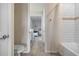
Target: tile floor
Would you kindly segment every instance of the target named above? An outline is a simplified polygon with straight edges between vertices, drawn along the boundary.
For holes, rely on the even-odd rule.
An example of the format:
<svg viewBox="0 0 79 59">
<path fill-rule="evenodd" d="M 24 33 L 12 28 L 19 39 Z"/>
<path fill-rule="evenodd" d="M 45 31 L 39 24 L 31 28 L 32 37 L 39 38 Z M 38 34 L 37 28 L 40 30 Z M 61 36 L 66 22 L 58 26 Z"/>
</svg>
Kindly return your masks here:
<svg viewBox="0 0 79 59">
<path fill-rule="evenodd" d="M 45 53 L 44 50 L 44 42 L 43 42 L 40 40 L 39 40 L 38 36 L 37 38 L 31 41 L 31 49 L 30 53 L 23 53 L 20 55 L 25 56 L 60 56 L 60 54 L 58 53 Z"/>
</svg>

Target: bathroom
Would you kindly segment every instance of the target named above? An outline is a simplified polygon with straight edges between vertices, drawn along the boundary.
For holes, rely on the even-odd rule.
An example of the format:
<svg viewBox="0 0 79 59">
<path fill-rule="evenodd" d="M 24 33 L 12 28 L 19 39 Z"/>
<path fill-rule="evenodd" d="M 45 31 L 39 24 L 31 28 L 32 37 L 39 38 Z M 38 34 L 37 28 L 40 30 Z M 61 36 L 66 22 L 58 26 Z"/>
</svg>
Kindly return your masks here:
<svg viewBox="0 0 79 59">
<path fill-rule="evenodd" d="M 79 3 L 73 3 L 69 4 L 71 3 L 68 3 L 64 4 L 64 14 L 63 12 L 64 16 L 63 21 L 64 24 L 63 29 L 64 29 L 63 33 L 64 37 L 63 35 L 64 41 L 63 39 L 64 43 L 63 41 L 64 51 L 64 55 L 69 56 L 79 56 L 79 48 L 78 44 L 79 40 L 78 41 L 79 37 L 79 29 L 78 31 L 79 25 L 78 27 L 79 20 L 78 22 L 79 18 Z"/>
<path fill-rule="evenodd" d="M 51 32 L 54 32 L 51 30 L 51 26 L 53 30 L 53 27 L 52 27 L 54 25 L 50 26 L 51 24 L 53 24 L 53 20 L 52 20 L 54 17 L 51 20 L 51 23 L 50 23 L 50 20 L 48 24 L 50 23 L 50 25 L 49 25 L 50 27 L 49 28 L 50 28 L 50 30 L 51 30 L 49 34 L 50 35 L 50 33 L 51 33 L 50 40 L 44 38 L 46 38 L 45 35 L 46 33 L 45 32 L 46 32 L 45 28 L 47 28 L 47 26 L 45 25 L 46 23 L 45 22 L 48 22 L 44 20 L 47 19 L 45 17 L 47 17 L 47 14 L 49 13 L 50 10 L 52 10 L 52 8 L 56 7 L 56 8 L 58 8 L 58 4 L 43 4 L 42 2 L 41 4 L 16 4 L 14 5 L 14 27 L 16 28 L 14 29 L 15 32 L 14 32 L 14 38 L 15 38 L 14 43 L 16 44 L 14 46 L 15 47 L 15 50 L 14 50 L 15 53 L 14 53 L 16 55 L 17 54 L 17 55 L 31 55 L 32 54 L 32 55 L 51 55 L 48 53 L 48 51 L 46 51 L 47 49 L 50 51 L 51 50 L 52 51 L 51 46 L 50 45 L 52 44 L 52 42 L 49 41 L 52 40 L 52 33 Z M 47 9 L 50 8 L 50 6 L 52 6 L 52 8 L 50 9 L 49 11 Z M 54 15 L 54 12 L 53 11 L 51 15 L 53 16 Z M 54 9 L 55 13 L 57 14 L 55 9 Z M 25 7 L 27 7 L 26 9 Z M 57 24 L 56 26 L 58 26 Z M 53 45 L 53 47 L 55 46 Z M 49 50 L 48 48 L 50 48 Z M 53 48 L 53 50 L 55 49 Z M 48 8 L 45 8 L 48 7 Z M 53 5 L 55 5 L 53 6 Z M 28 16 L 26 17 L 26 16 Z M 53 43 L 53 44 L 55 44 Z M 48 45 L 46 46 L 46 45 Z M 52 15 L 53 14 L 53 15 Z M 55 17 L 56 17 L 56 16 Z M 27 20 L 26 19 L 27 19 Z M 48 31 L 47 31 L 48 32 Z M 36 35 L 35 35 L 36 34 Z M 54 41 L 54 40 L 53 40 Z M 50 47 L 49 47 L 50 46 Z M 40 48 L 41 47 L 41 48 Z M 19 50 L 20 49 L 20 50 Z"/>
<path fill-rule="evenodd" d="M 79 25 L 78 27 L 79 23 L 79 3 L 15 3 L 11 4 L 5 3 L 7 4 L 2 3 L 4 4 L 0 4 L 0 56 L 5 55 L 5 56 L 9 55 L 14 56 L 79 56 L 79 45 L 78 47 L 79 39 Z M 8 35 L 4 37 L 4 34 Z M 8 33 L 3 33 L 6 31 Z M 5 21 L 5 26 L 4 24 Z M 4 12 L 5 10 L 5 14 Z M 5 50 L 4 48 L 5 46 Z M 3 17 L 4 16 L 6 17 Z M 5 30 L 6 29 L 8 30 Z"/>
<path fill-rule="evenodd" d="M 44 11 L 43 13 L 45 5 L 46 4 L 15 4 L 15 9 L 14 7 L 15 11 L 14 10 L 15 14 L 14 12 L 15 16 L 15 23 L 14 21 L 15 25 L 14 28 L 15 26 L 15 42 L 14 40 L 15 44 L 15 48 L 17 48 L 15 50 L 19 47 L 17 46 L 21 47 L 19 46 L 23 47 L 26 46 L 27 48 L 22 51 L 23 54 L 27 53 L 28 54 L 31 50 L 32 48 L 38 48 L 38 52 L 40 49 L 39 50 L 38 46 L 35 45 L 38 45 L 36 41 L 38 41 L 39 45 L 40 43 L 39 44 L 40 40 L 42 42 L 46 41 L 45 40 L 43 36 L 45 35 L 45 31 L 44 33 L 45 27 L 44 29 L 45 23 L 44 25 L 45 21 L 44 23 L 45 19 L 44 21 L 45 16 L 44 18 Z M 22 13 L 23 11 L 25 14 L 23 14 L 25 16 L 22 16 Z M 26 13 L 25 12 L 24 10 L 27 10 Z M 36 53 L 32 51 L 32 52 L 36 54 Z M 20 19 L 25 18 L 22 20 Z M 24 28 L 25 29 L 22 28 L 23 26 Z M 34 42 L 34 43 L 31 42 L 35 41 Z M 24 8 L 27 7 L 26 9 Z M 24 32 L 21 32 L 22 31 Z M 29 37 L 26 37 L 27 36 Z M 33 47 L 32 46 L 33 44 Z M 16 55 L 16 52 L 15 53 Z"/>
<path fill-rule="evenodd" d="M 62 13 L 61 14 L 60 19 L 63 19 L 59 21 L 61 23 L 53 23 L 55 24 L 53 25 L 56 26 L 57 26 L 57 24 L 59 25 L 60 24 L 60 25 L 59 29 L 60 27 L 62 31 L 61 30 L 61 34 L 59 31 L 60 39 L 58 38 L 56 38 L 56 39 L 52 41 L 53 42 L 49 42 L 51 41 L 52 37 L 51 35 L 54 35 L 52 34 L 53 32 L 56 37 L 57 37 L 58 33 L 55 33 L 52 31 L 54 30 L 55 32 L 56 28 L 57 27 L 53 27 L 52 26 L 51 24 L 53 24 L 52 22 L 51 20 L 52 18 L 50 17 L 53 17 L 55 16 L 49 16 L 51 15 L 51 13 L 48 17 L 48 15 L 46 16 L 46 13 L 50 13 L 48 12 L 57 4 L 53 4 L 53 5 L 52 7 L 52 4 L 34 4 L 30 4 L 31 8 L 30 6 L 30 13 L 29 13 L 31 17 L 32 16 L 38 15 L 42 16 L 41 15 L 44 15 L 41 13 L 43 13 L 45 14 L 44 17 L 45 20 L 50 19 L 50 20 L 46 22 L 48 22 L 51 21 L 51 23 L 48 23 L 50 25 L 47 25 L 47 23 L 46 24 L 45 26 L 44 23 L 39 26 L 43 25 L 43 27 L 41 29 L 43 28 L 44 31 L 47 31 L 48 32 L 45 32 L 43 37 L 40 38 L 44 41 L 43 46 L 44 44 L 43 48 L 44 46 L 43 50 L 44 49 L 46 53 L 54 53 L 59 52 L 61 56 L 62 55 L 66 55 L 64 56 L 68 55 L 67 56 L 79 55 L 78 52 L 78 47 L 79 49 L 78 44 L 79 40 L 78 39 L 78 32 L 79 34 L 78 27 L 78 20 L 79 16 L 78 18 L 79 14 L 78 16 L 79 10 L 78 12 L 79 7 L 78 9 L 79 4 L 73 3 L 62 3 L 61 6 L 62 4 L 61 8 L 63 8 L 59 11 L 59 9 L 58 12 Z M 59 48 L 61 49 L 57 51 L 58 46 L 57 48 L 58 42 L 57 44 L 56 40 L 57 39 L 60 40 L 60 44 L 59 42 L 61 48 Z M 54 15 L 56 16 L 55 17 L 57 17 L 57 16 L 55 14 L 58 14 L 54 11 L 57 11 L 55 8 L 52 12 L 53 12 L 52 15 Z M 29 48 L 30 49 L 32 48 L 30 47 L 29 46 L 32 42 L 29 44 L 28 42 L 28 46 Z M 36 53 L 35 52 L 37 53 L 39 50 L 38 48 L 37 52 L 36 51 L 34 52 L 32 53 Z M 48 30 L 46 26 L 50 27 L 48 28 Z M 49 35 L 45 37 L 44 38 L 45 35 Z M 34 37 L 30 37 L 30 40 L 32 38 Z M 51 47 L 52 44 L 53 50 Z M 47 6 L 47 10 L 45 9 Z M 41 9 L 42 11 L 40 12 L 40 11 Z M 31 21 L 30 19 L 29 23 Z M 44 22 L 46 21 L 44 20 L 43 20 Z M 43 31 L 41 32 L 42 34 L 43 32 Z M 31 34 L 33 33 L 31 32 L 30 32 Z M 50 54 L 45 54 L 48 55 Z M 51 6 L 52 8 L 50 8 Z M 29 9 L 27 10 L 29 11 Z M 40 14 L 40 13 L 42 14 L 40 15 Z M 55 30 L 53 29 L 55 28 Z M 31 29 L 30 31 L 32 31 Z M 56 30 L 58 31 L 60 30 Z M 30 36 L 30 34 L 28 35 Z M 47 39 L 51 39 L 49 40 Z M 37 43 L 36 45 L 38 45 Z M 39 54 L 35 54 L 37 55 Z M 36 6 L 38 7 L 35 7 Z M 42 9 L 43 7 L 43 10 Z M 50 34 L 47 34 L 48 33 Z M 35 48 L 36 50 L 36 47 Z"/>
</svg>

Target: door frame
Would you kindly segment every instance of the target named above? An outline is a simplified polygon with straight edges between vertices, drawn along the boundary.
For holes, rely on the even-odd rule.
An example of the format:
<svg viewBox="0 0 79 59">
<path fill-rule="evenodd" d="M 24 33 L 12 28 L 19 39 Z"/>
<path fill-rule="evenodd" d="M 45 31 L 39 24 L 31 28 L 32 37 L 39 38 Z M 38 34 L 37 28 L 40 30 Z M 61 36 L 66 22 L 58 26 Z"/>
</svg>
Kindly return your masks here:
<svg viewBox="0 0 79 59">
<path fill-rule="evenodd" d="M 43 12 L 42 17 L 43 18 L 42 21 L 42 26 L 43 24 L 42 29 L 43 27 L 42 31 L 43 35 L 42 36 L 43 41 L 45 45 L 44 46 L 44 52 L 46 52 L 46 17 L 45 19 L 46 15 L 45 11 L 46 13 L 45 8 L 43 8 Z"/>
<path fill-rule="evenodd" d="M 10 14 L 9 25 L 9 43 L 8 52 L 9 56 L 14 56 L 14 3 L 11 3 L 10 6 L 10 12 L 11 16 Z"/>
<path fill-rule="evenodd" d="M 30 38 L 29 40 L 30 36 L 30 32 L 29 31 L 30 27 L 30 23 L 29 25 L 30 21 L 30 4 L 28 4 L 28 21 L 27 32 L 27 36 L 28 34 L 27 39 L 27 49 L 26 53 L 29 53 L 30 51 Z"/>
<path fill-rule="evenodd" d="M 31 38 L 30 38 L 30 33 L 29 30 L 30 30 L 30 16 L 41 16 L 42 22 L 41 25 L 43 25 L 43 26 L 41 26 L 42 27 L 42 33 L 43 33 L 42 38 L 44 43 L 45 43 L 45 9 L 43 9 L 43 13 L 41 15 L 30 15 L 30 4 L 28 4 L 28 29 L 27 29 L 27 33 L 28 33 L 28 39 L 27 39 L 27 53 L 29 53 L 31 48 L 30 48 L 30 43 L 32 42 L 30 40 Z M 44 51 L 46 49 L 46 47 L 44 47 Z M 29 39 L 30 38 L 30 39 Z"/>
</svg>

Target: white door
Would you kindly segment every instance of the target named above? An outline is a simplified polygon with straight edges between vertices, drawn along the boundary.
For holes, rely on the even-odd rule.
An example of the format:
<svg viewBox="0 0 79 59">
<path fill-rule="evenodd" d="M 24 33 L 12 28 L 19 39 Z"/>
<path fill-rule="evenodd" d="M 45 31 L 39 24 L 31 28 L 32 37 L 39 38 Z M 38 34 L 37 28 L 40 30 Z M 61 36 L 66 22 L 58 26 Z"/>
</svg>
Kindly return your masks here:
<svg viewBox="0 0 79 59">
<path fill-rule="evenodd" d="M 5 3 L 0 3 L 0 56 L 6 56 L 11 55 L 11 38 L 10 40 L 9 36 L 10 32 L 9 34 L 10 28 L 9 28 L 11 17 L 11 4 Z"/>
</svg>

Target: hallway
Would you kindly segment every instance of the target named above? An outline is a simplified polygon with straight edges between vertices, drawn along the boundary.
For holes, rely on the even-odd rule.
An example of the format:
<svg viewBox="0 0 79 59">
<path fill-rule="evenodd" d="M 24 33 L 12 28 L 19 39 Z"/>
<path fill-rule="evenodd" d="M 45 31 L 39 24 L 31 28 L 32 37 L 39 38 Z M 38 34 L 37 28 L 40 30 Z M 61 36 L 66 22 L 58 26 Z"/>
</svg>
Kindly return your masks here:
<svg viewBox="0 0 79 59">
<path fill-rule="evenodd" d="M 40 37 L 37 37 L 33 40 L 31 40 L 31 49 L 30 53 L 25 54 L 27 53 L 22 53 L 22 56 L 60 56 L 60 54 L 56 53 L 45 53 L 45 49 L 44 51 L 45 45 L 44 43 L 41 39 L 40 41 Z"/>
<path fill-rule="evenodd" d="M 36 37 L 35 39 L 31 41 L 31 54 L 34 55 L 43 55 L 44 53 L 44 47 L 45 45 L 43 41 L 39 39 L 41 38 L 40 37 Z"/>
<path fill-rule="evenodd" d="M 61 3 L 47 3 L 49 4 L 41 3 L 15 3 L 11 4 L 7 3 L 6 4 L 2 3 L 1 5 L 0 3 L 0 56 L 62 56 L 60 55 L 65 56 L 79 56 L 79 2 L 78 4 L 74 3 L 65 3 L 67 4 Z"/>
</svg>

